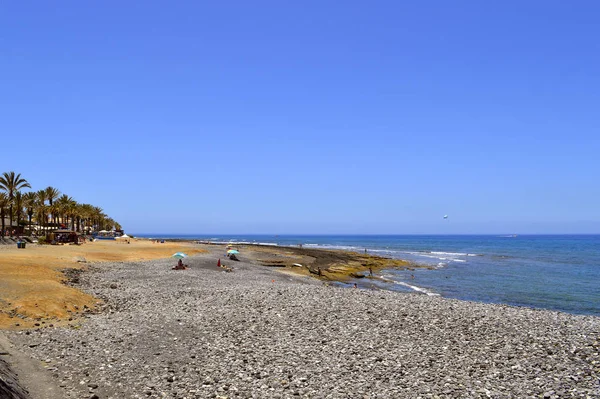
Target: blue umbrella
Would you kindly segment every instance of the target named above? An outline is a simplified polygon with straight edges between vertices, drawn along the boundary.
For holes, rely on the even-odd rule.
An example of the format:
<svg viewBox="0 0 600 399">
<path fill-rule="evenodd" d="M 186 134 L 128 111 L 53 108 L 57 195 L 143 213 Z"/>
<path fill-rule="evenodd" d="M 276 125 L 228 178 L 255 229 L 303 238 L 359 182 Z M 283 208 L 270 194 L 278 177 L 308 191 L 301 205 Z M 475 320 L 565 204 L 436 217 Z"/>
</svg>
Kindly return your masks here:
<svg viewBox="0 0 600 399">
<path fill-rule="evenodd" d="M 237 250 L 230 250 L 226 252 L 229 254 L 239 254 L 239 251 Z"/>
<path fill-rule="evenodd" d="M 188 255 L 182 252 L 178 252 L 174 254 L 173 253 L 172 257 L 180 259 L 187 257 Z"/>
</svg>

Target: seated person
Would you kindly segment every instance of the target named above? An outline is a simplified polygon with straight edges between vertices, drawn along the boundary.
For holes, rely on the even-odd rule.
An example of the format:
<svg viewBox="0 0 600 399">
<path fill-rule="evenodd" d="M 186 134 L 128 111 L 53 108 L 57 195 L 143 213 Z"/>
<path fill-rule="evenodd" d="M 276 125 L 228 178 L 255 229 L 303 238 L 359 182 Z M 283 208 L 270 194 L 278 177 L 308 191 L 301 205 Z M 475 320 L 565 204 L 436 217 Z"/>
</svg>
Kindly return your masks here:
<svg viewBox="0 0 600 399">
<path fill-rule="evenodd" d="M 184 265 L 181 259 L 179 259 L 177 265 L 171 269 L 174 270 L 185 270 L 187 266 L 188 265 Z"/>
</svg>

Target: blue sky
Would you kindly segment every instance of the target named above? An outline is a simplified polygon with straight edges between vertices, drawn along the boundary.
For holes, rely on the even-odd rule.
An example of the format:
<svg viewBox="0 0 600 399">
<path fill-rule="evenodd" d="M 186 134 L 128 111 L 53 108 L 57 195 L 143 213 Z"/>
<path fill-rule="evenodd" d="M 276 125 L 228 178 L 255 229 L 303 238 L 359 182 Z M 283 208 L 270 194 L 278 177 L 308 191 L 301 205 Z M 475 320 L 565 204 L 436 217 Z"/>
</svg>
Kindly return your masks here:
<svg viewBox="0 0 600 399">
<path fill-rule="evenodd" d="M 406 2 L 261 1 L 199 2 L 62 1 L 58 2 L 5 2 L 0 8 L 0 123 L 1 141 L 0 172 L 15 170 L 29 180 L 35 190 L 52 185 L 80 201 L 100 206 L 132 233 L 600 233 L 600 156 L 600 28 L 597 23 L 600 7 L 597 2 L 531 1 L 524 2 L 440 1 Z"/>
</svg>

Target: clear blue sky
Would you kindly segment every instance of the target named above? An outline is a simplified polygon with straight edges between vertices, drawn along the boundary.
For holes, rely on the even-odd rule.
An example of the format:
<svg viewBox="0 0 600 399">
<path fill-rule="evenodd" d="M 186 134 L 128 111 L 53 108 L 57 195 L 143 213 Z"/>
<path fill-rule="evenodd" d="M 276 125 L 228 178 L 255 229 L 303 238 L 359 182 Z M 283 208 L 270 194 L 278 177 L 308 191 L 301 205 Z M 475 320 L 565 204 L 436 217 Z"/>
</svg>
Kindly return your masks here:
<svg viewBox="0 0 600 399">
<path fill-rule="evenodd" d="M 593 1 L 346 1 L 314 1 L 200 1 L 4 2 L 0 7 L 0 171 L 18 171 L 37 189 L 52 185 L 80 201 L 100 206 L 132 233 L 600 233 L 600 3 Z"/>
</svg>

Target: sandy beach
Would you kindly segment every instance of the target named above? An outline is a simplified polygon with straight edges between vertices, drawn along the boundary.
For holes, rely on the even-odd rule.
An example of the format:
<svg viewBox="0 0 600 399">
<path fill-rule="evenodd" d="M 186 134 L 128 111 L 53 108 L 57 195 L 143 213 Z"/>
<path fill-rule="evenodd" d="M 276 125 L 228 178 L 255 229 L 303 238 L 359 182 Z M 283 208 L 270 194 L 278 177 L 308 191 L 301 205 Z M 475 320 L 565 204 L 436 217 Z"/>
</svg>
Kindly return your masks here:
<svg viewBox="0 0 600 399">
<path fill-rule="evenodd" d="M 0 329 L 34 327 L 36 323 L 45 324 L 67 320 L 85 309 L 92 309 L 98 304 L 99 300 L 79 290 L 64 284 L 66 277 L 61 271 L 65 269 L 78 269 L 85 270 L 87 264 L 91 262 L 120 261 L 138 261 L 163 258 L 168 257 L 175 252 L 185 250 L 191 255 L 203 250 L 184 243 L 172 243 L 156 244 L 147 240 L 132 240 L 129 245 L 109 240 L 99 241 L 78 245 L 29 245 L 24 249 L 19 249 L 12 245 L 0 245 Z"/>
<path fill-rule="evenodd" d="M 240 262 L 228 261 L 223 246 L 202 246 L 186 243 L 153 244 L 145 241 L 128 246 L 111 242 L 71 248 L 33 247 L 31 254 L 42 255 L 43 261 L 29 259 L 32 268 L 40 269 L 41 287 L 62 287 L 47 291 L 47 298 L 87 298 L 92 309 L 53 314 L 58 323 L 40 317 L 44 323 L 29 330 L 15 324 L 15 315 L 5 324 L 3 357 L 19 372 L 20 383 L 30 390 L 32 398 L 268 398 L 272 397 L 359 398 L 527 398 L 600 397 L 600 318 L 589 316 L 576 316 L 558 312 L 467 302 L 415 294 L 345 288 L 330 283 L 350 273 L 364 273 L 370 265 L 375 271 L 390 261 L 353 254 L 317 252 L 292 248 L 240 247 Z M 184 259 L 190 268 L 179 271 L 170 270 L 176 261 L 164 257 L 181 250 L 194 255 Z M 67 286 L 58 270 L 85 266 L 86 272 L 71 274 Z M 26 253 L 1 248 L 0 257 L 15 262 Z M 11 304 L 24 303 L 15 293 L 2 297 Z M 219 257 L 233 272 L 216 267 Z M 72 259 L 77 256 L 87 257 L 84 265 Z M 19 280 L 3 265 L 4 275 Z M 321 277 L 313 273 L 321 267 Z M 28 285 L 19 281 L 25 292 Z"/>
</svg>

